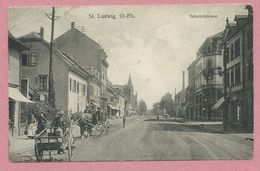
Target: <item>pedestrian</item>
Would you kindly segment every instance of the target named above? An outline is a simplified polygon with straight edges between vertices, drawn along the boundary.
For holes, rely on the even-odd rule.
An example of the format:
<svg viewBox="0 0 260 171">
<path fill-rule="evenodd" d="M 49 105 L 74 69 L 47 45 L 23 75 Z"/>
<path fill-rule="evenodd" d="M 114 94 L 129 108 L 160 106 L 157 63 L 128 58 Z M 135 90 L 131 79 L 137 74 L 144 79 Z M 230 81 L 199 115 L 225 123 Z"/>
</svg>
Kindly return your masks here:
<svg viewBox="0 0 260 171">
<path fill-rule="evenodd" d="M 38 123 L 36 133 L 37 134 L 41 133 L 46 127 L 47 121 L 47 119 L 45 118 L 43 113 L 42 112 L 38 118 Z"/>
<path fill-rule="evenodd" d="M 123 118 L 123 128 L 125 128 L 126 120 L 126 115 L 124 115 Z"/>
<path fill-rule="evenodd" d="M 65 114 L 63 110 L 61 110 L 57 112 L 54 119 L 51 124 L 51 127 L 54 128 L 54 132 L 58 133 L 56 134 L 62 136 L 63 134 L 63 132 L 65 127 L 65 123 L 64 123 L 62 118 L 64 114 Z"/>
<path fill-rule="evenodd" d="M 63 115 L 65 114 L 63 110 L 61 110 L 57 112 L 54 119 L 51 124 L 51 127 L 54 128 L 54 132 L 55 132 L 57 136 L 61 136 L 62 137 L 63 135 L 63 131 L 65 131 L 64 128 L 65 128 L 65 124 L 62 119 Z M 65 153 L 64 150 L 64 145 L 63 143 L 60 149 L 58 149 L 58 154 Z"/>
</svg>

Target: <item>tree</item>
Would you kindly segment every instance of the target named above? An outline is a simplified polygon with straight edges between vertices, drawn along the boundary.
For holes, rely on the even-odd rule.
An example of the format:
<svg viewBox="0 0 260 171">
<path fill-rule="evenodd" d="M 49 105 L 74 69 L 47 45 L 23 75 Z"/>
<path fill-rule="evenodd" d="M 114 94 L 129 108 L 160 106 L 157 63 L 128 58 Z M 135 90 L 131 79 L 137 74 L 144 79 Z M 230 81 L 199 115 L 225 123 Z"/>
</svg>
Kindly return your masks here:
<svg viewBox="0 0 260 171">
<path fill-rule="evenodd" d="M 152 113 L 156 115 L 163 113 L 162 112 L 160 108 L 160 106 L 158 102 L 156 103 L 154 103 L 153 106 Z"/>
<path fill-rule="evenodd" d="M 26 115 L 29 123 L 33 116 L 35 118 L 38 120 L 39 117 L 42 113 L 47 120 L 53 120 L 54 117 L 56 112 L 56 109 L 52 107 L 52 105 L 46 100 L 44 101 L 36 101 L 35 103 L 31 103 L 27 105 L 24 111 L 24 112 Z"/>
<path fill-rule="evenodd" d="M 139 103 L 139 112 L 142 114 L 146 114 L 147 112 L 147 106 L 144 100 L 140 100 Z"/>
<path fill-rule="evenodd" d="M 165 109 L 167 114 L 171 114 L 171 110 L 173 106 L 173 102 L 174 104 L 172 97 L 173 96 L 169 93 L 166 93 L 161 99 L 161 101 L 159 103 L 159 107 L 162 111 L 163 110 Z"/>
</svg>

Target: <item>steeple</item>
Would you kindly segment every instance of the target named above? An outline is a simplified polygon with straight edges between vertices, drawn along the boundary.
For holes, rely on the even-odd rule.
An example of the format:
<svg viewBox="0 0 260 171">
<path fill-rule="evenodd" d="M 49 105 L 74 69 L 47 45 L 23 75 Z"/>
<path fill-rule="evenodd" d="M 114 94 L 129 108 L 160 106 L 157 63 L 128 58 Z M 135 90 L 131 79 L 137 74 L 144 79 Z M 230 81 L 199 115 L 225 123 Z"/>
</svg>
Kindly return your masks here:
<svg viewBox="0 0 260 171">
<path fill-rule="evenodd" d="M 128 85 L 132 85 L 131 74 L 129 74 Z"/>
</svg>

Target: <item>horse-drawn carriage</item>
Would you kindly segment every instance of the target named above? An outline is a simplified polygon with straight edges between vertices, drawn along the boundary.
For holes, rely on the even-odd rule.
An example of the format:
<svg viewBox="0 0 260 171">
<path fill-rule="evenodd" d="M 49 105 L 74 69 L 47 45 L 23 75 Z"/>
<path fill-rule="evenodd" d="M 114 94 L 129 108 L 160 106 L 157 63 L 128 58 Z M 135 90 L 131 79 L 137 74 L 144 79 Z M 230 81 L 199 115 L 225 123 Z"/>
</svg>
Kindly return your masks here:
<svg viewBox="0 0 260 171">
<path fill-rule="evenodd" d="M 71 125 L 68 129 L 67 127 L 64 133 L 63 132 L 59 130 L 55 130 L 52 128 L 48 127 L 46 128 L 38 134 L 36 135 L 35 140 L 35 154 L 37 161 L 41 161 L 42 160 L 44 151 L 47 151 L 51 160 L 52 160 L 52 156 L 51 155 L 52 151 L 58 151 L 58 155 L 60 151 L 67 150 L 68 152 L 68 160 L 71 161 L 73 154 L 73 149 L 75 148 L 74 143 L 74 137 L 72 133 L 72 129 Z"/>
<path fill-rule="evenodd" d="M 87 137 L 91 136 L 94 130 L 100 136 L 102 136 L 103 132 L 104 134 L 108 134 L 109 132 L 110 124 L 107 118 L 103 117 L 96 123 L 94 122 L 93 124 L 93 115 L 90 113 L 77 112 L 73 114 L 72 114 L 71 118 L 74 123 L 80 127 L 80 129 L 82 140 L 84 136 L 85 131 L 87 133 Z"/>
</svg>

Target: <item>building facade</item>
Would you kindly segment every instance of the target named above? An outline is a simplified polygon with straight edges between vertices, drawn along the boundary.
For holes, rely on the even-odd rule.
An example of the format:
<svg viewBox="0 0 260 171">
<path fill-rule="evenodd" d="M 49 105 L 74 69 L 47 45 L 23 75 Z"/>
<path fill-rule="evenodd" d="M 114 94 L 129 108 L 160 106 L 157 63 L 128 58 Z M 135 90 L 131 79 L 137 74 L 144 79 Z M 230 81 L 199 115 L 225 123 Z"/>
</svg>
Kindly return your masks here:
<svg viewBox="0 0 260 171">
<path fill-rule="evenodd" d="M 194 77 L 195 83 L 195 118 L 205 120 L 217 119 L 222 119 L 221 113 L 212 113 L 211 107 L 222 97 L 222 77 L 217 74 L 217 70 L 222 67 L 223 63 L 221 46 L 223 35 L 223 31 L 207 38 L 198 50 L 196 59 L 195 60 L 195 73 Z"/>
<path fill-rule="evenodd" d="M 113 85 L 113 87 L 117 89 L 121 92 L 122 92 L 123 97 L 125 98 L 125 102 L 126 110 L 131 113 L 136 113 L 136 112 L 138 109 L 138 102 L 137 91 L 134 95 L 134 87 L 132 81 L 131 76 L 130 74 L 128 80 L 127 84 L 123 85 Z"/>
<path fill-rule="evenodd" d="M 21 81 L 22 76 L 21 57 L 23 52 L 31 50 L 25 45 L 17 39 L 9 32 L 8 33 L 8 82 L 9 104 L 9 126 L 13 129 L 14 127 L 15 131 L 17 131 L 18 135 L 20 135 L 20 129 L 22 122 L 22 118 L 23 118 L 21 110 L 21 105 L 23 104 L 30 103 L 32 102 L 23 95 L 22 88 L 21 83 L 22 85 L 22 79 Z"/>
<path fill-rule="evenodd" d="M 226 28 L 225 31 L 224 44 L 225 56 L 224 54 L 225 62 L 225 66 L 226 70 L 225 77 L 226 82 L 224 87 L 226 88 L 227 95 L 226 95 L 228 111 L 227 121 L 230 126 L 235 126 L 244 127 L 249 129 L 253 129 L 253 65 L 253 12 L 251 6 L 245 6 L 248 10 L 248 15 L 235 15 L 234 23 L 230 23 L 227 18 Z"/>
<path fill-rule="evenodd" d="M 55 47 L 63 51 L 67 54 L 70 55 L 87 70 L 91 70 L 93 71 L 96 78 L 101 84 L 97 86 L 99 86 L 100 94 L 99 92 L 100 97 L 99 102 L 94 102 L 98 104 L 103 108 L 104 111 L 108 110 L 106 108 L 108 102 L 107 99 L 106 95 L 107 87 L 107 69 L 109 65 L 107 61 L 107 56 L 103 49 L 102 49 L 100 45 L 90 38 L 85 34 L 78 30 L 75 26 L 75 22 L 71 22 L 71 29 L 66 32 L 54 40 L 54 43 Z M 93 86 L 97 89 L 99 89 L 97 87 Z M 98 81 L 93 81 L 96 82 Z"/>
<path fill-rule="evenodd" d="M 195 119 L 195 63 L 197 62 L 193 61 L 189 66 L 187 69 L 188 71 L 188 85 L 186 91 L 186 118 L 189 119 Z"/>
<path fill-rule="evenodd" d="M 83 112 L 86 107 L 87 103 L 88 92 L 87 89 L 90 78 L 91 80 L 91 75 L 72 57 L 68 55 L 64 52 L 55 48 L 53 51 L 53 74 L 55 97 L 55 102 L 56 108 L 64 110 L 66 114 L 65 118 L 70 115 L 68 114 L 82 111 Z M 41 28 L 40 33 L 33 32 L 18 39 L 31 48 L 30 53 L 24 53 L 22 56 L 22 78 L 28 80 L 28 87 L 35 91 L 39 94 L 45 97 L 46 101 L 48 98 L 48 91 L 49 89 L 48 84 L 49 70 L 50 48 L 49 43 L 43 38 L 44 32 L 43 28 Z"/>
</svg>

